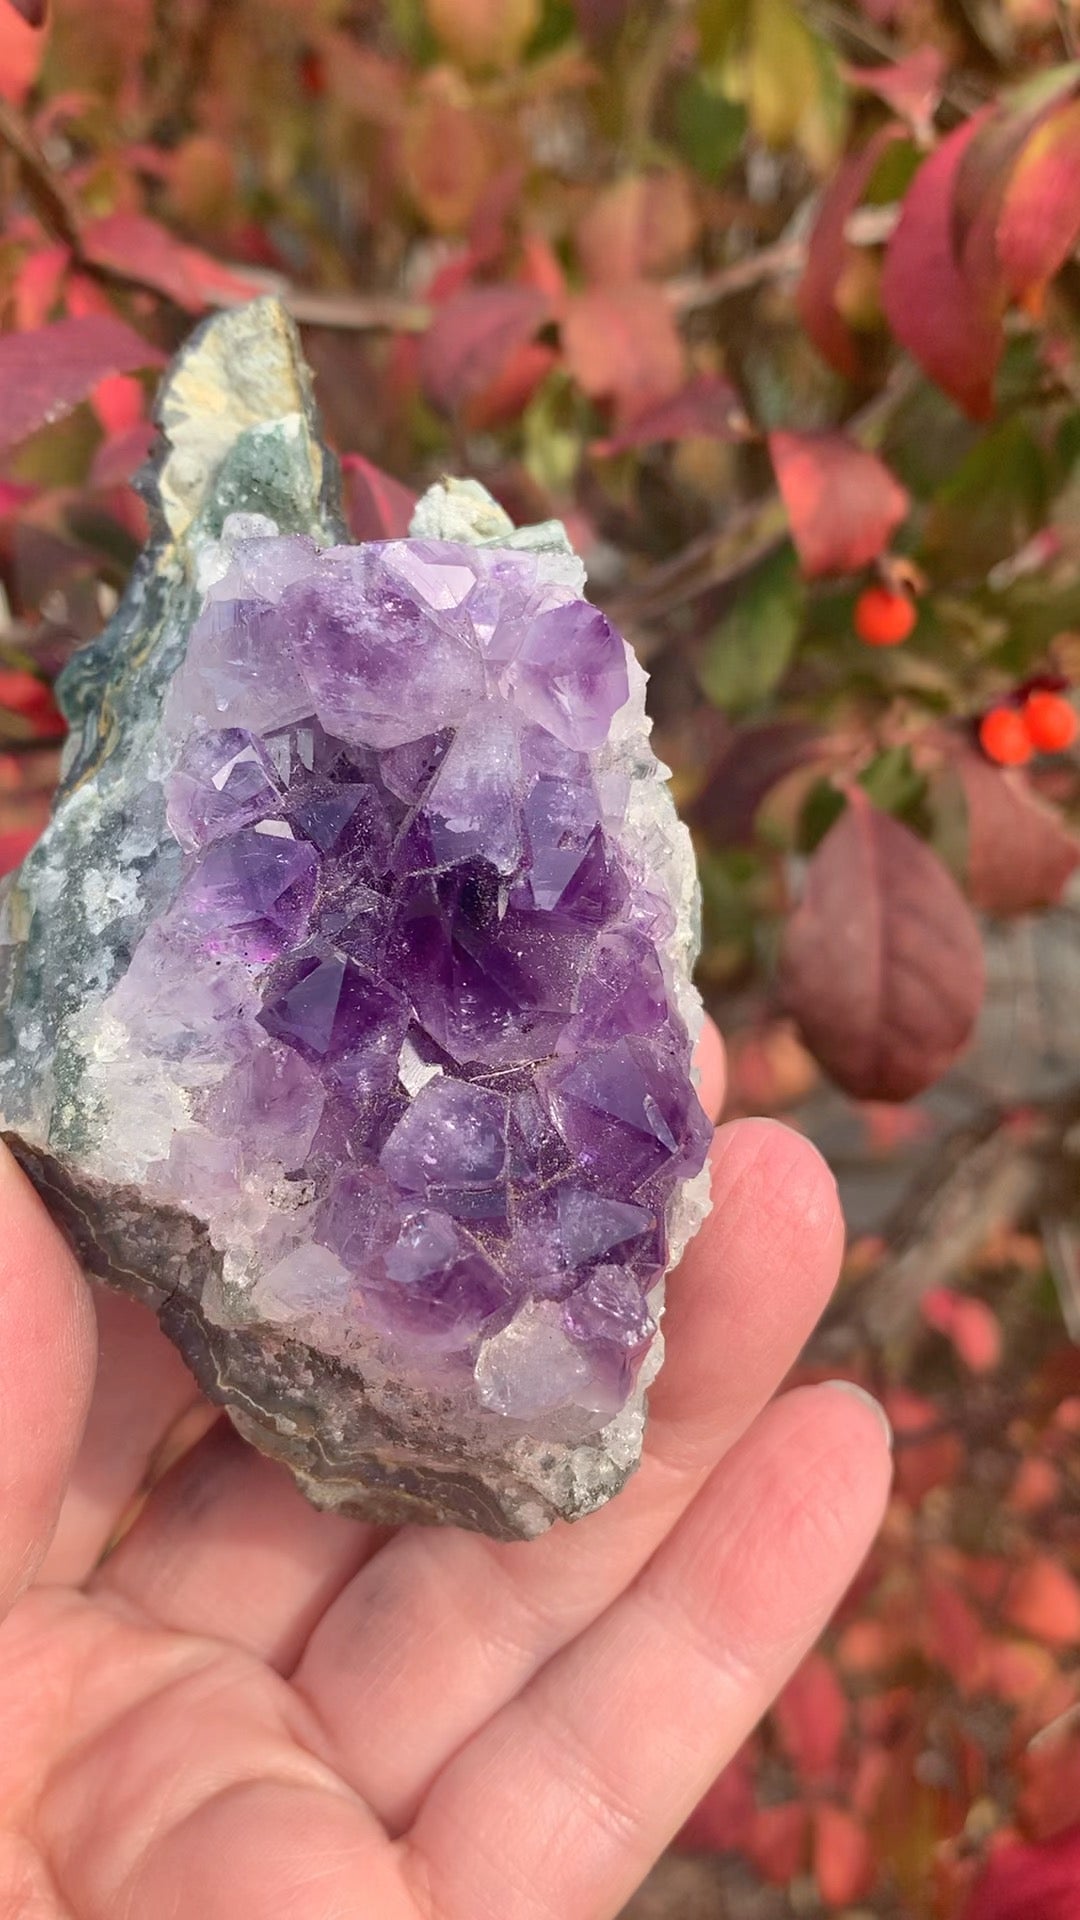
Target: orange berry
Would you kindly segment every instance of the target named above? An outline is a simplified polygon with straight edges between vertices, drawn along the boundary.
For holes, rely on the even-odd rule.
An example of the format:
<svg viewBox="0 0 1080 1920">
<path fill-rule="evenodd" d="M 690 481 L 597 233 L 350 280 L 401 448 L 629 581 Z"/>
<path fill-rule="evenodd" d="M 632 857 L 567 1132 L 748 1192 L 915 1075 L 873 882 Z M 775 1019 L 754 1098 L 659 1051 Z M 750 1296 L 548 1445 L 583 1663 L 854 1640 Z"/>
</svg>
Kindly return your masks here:
<svg viewBox="0 0 1080 1920">
<path fill-rule="evenodd" d="M 854 623 L 857 634 L 865 644 L 882 647 L 900 644 L 912 633 L 918 618 L 917 608 L 907 594 L 882 586 L 870 586 L 859 595 L 854 608 Z"/>
<path fill-rule="evenodd" d="M 1022 711 L 1022 718 L 1032 745 L 1041 751 L 1050 753 L 1062 751 L 1072 745 L 1080 729 L 1080 722 L 1072 705 L 1058 693 L 1041 690 L 1029 694 Z"/>
<path fill-rule="evenodd" d="M 1032 758 L 1033 745 L 1023 716 L 1014 709 L 1002 706 L 991 709 L 979 723 L 979 741 L 988 758 L 1003 766 L 1022 765 Z"/>
</svg>

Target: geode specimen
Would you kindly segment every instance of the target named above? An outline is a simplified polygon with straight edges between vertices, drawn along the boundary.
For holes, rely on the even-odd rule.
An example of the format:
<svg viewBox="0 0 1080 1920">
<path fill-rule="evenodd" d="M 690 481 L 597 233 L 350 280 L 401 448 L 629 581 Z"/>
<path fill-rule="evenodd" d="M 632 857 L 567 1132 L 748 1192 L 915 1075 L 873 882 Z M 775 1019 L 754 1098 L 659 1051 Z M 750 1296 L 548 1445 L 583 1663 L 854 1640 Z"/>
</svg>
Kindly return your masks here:
<svg viewBox="0 0 1080 1920">
<path fill-rule="evenodd" d="M 646 733 L 641 668 L 603 615 L 583 599 L 584 572 L 556 526 L 517 532 L 480 488 L 447 485 L 424 497 L 409 540 L 340 545 L 329 458 L 319 443 L 292 332 L 277 307 L 262 303 L 211 322 L 180 360 L 160 403 L 165 449 L 150 488 L 156 535 L 109 632 L 72 667 L 63 690 L 74 739 L 53 826 L 7 893 L 2 927 L 7 1021 L 0 1100 L 6 1134 L 99 1277 L 150 1300 L 210 1395 L 320 1503 L 384 1518 L 445 1519 L 515 1538 L 592 1509 L 620 1487 L 641 1448 L 644 1382 L 657 1365 L 661 1278 L 702 1214 L 701 1175 L 709 1132 L 691 1081 L 694 867 Z"/>
</svg>

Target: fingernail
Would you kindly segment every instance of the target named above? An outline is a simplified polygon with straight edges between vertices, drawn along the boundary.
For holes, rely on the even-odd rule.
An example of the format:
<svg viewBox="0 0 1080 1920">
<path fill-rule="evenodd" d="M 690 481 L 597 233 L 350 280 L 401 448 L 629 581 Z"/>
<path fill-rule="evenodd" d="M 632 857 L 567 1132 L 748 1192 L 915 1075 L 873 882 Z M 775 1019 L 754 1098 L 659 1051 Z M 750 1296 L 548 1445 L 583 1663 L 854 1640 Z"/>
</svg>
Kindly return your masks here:
<svg viewBox="0 0 1080 1920">
<path fill-rule="evenodd" d="M 822 1383 L 830 1388 L 850 1394 L 872 1410 L 878 1419 L 884 1432 L 889 1450 L 893 1449 L 893 1431 L 889 1418 L 879 1400 L 858 1384 L 845 1379 L 835 1379 Z"/>
</svg>

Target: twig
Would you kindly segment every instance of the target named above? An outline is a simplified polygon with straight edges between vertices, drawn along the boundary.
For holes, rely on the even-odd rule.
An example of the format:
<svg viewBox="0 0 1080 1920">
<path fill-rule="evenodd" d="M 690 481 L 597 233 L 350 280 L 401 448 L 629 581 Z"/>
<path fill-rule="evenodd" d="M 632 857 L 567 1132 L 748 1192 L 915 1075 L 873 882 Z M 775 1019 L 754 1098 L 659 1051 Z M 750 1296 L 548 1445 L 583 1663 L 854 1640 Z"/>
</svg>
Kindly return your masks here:
<svg viewBox="0 0 1080 1920">
<path fill-rule="evenodd" d="M 45 225 L 56 237 L 78 252 L 80 247 L 80 220 L 78 210 L 62 177 L 51 164 L 23 119 L 4 101 L 0 99 L 0 139 L 14 154 L 22 167 L 29 191 Z"/>
<path fill-rule="evenodd" d="M 346 331 L 367 332 L 375 331 L 422 332 L 431 324 L 432 310 L 428 304 L 391 294 L 363 295 L 324 293 L 294 287 L 281 277 L 264 271 L 226 263 L 229 271 L 265 292 L 278 296 L 298 323 Z M 224 295 L 212 294 L 210 304 L 223 307 L 238 303 Z"/>
</svg>

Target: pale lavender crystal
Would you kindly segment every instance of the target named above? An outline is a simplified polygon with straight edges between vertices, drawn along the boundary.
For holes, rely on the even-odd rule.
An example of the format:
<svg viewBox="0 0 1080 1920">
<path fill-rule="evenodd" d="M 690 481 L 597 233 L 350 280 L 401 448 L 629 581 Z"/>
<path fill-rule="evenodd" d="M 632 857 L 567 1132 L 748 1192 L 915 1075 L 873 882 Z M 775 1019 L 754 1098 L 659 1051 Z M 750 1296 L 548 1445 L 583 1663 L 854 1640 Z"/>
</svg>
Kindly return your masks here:
<svg viewBox="0 0 1080 1920">
<path fill-rule="evenodd" d="M 371 1343 L 433 1389 L 469 1393 L 484 1417 L 570 1420 L 569 1432 L 591 1432 L 625 1403 L 656 1330 L 651 1296 L 668 1262 L 672 1198 L 702 1166 L 709 1132 L 690 1079 L 690 1046 L 669 957 L 674 918 L 662 875 L 630 826 L 631 780 L 606 743 L 630 690 L 627 648 L 602 614 L 574 595 L 538 553 L 413 540 L 320 551 L 302 538 L 242 540 L 212 587 L 166 707 L 168 821 L 186 862 L 178 890 L 114 997 L 118 1015 L 179 1078 L 190 1117 L 149 1159 L 152 1190 L 203 1213 L 219 1246 L 242 1217 L 250 1253 L 224 1304 L 231 1323 L 287 1325 L 324 1354 L 355 1355 Z"/>
</svg>

